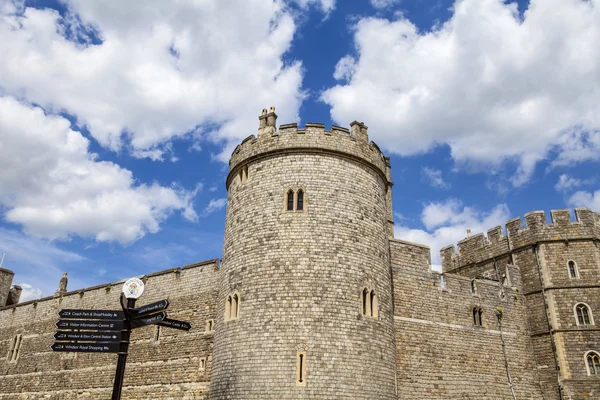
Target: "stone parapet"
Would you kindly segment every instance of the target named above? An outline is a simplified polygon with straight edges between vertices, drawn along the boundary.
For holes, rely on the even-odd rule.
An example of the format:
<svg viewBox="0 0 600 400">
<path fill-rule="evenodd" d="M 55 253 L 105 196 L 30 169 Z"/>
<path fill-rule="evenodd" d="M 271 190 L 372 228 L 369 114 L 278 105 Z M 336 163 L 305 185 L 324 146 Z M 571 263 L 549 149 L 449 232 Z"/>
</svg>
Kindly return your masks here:
<svg viewBox="0 0 600 400">
<path fill-rule="evenodd" d="M 551 211 L 551 224 L 547 223 L 545 211 L 533 211 L 525 214 L 525 226 L 519 217 L 506 222 L 506 237 L 499 225 L 487 231 L 487 237 L 482 233 L 477 234 L 458 242 L 458 253 L 454 245 L 445 246 L 440 252 L 442 265 L 444 272 L 450 272 L 469 264 L 484 262 L 491 259 L 501 257 L 512 250 L 542 242 L 553 241 L 567 241 L 587 239 L 596 240 L 600 239 L 600 214 L 584 208 L 577 208 L 575 211 L 576 221 L 571 221 L 569 209 Z"/>
<path fill-rule="evenodd" d="M 355 121 L 350 124 L 350 129 L 333 125 L 330 131 L 325 130 L 325 125 L 320 123 L 306 123 L 304 129 L 299 129 L 296 123 L 280 125 L 279 130 L 269 123 L 275 123 L 276 117 L 274 112 L 261 115 L 261 123 L 257 137 L 252 135 L 243 140 L 233 151 L 230 161 L 230 172 L 226 182 L 227 188 L 243 166 L 257 159 L 273 156 L 284 153 L 330 153 L 353 159 L 368 165 L 377 171 L 384 180 L 388 180 L 386 175 L 387 171 L 385 158 L 381 150 L 373 141 L 369 142 L 367 133 L 368 127 L 363 123 Z M 272 117 L 269 121 L 268 117 Z"/>
</svg>

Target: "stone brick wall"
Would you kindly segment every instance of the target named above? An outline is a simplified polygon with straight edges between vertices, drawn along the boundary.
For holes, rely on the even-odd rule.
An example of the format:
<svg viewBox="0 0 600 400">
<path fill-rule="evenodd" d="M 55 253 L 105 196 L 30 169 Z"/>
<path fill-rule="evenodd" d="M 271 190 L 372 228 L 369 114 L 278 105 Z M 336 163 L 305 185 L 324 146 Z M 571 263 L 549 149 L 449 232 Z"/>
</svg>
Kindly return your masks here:
<svg viewBox="0 0 600 400">
<path fill-rule="evenodd" d="M 294 124 L 281 127 L 280 131 L 260 132 L 257 139 L 250 138 L 233 153 L 228 183 L 229 190 L 222 267 L 223 271 L 218 309 L 211 399 L 395 399 L 395 364 L 386 200 L 388 183 L 383 156 L 375 146 L 367 143 L 365 128 L 353 138 L 347 130 L 332 129 L 331 133 L 324 132 L 322 124 L 309 124 L 301 133 Z M 360 310 L 360 293 L 365 286 L 375 290 L 379 301 L 378 319 L 362 316 Z M 304 211 L 289 212 L 284 209 L 285 193 L 290 189 L 304 189 Z M 240 318 L 223 322 L 226 296 L 235 292 L 241 295 Z M 297 354 L 300 350 L 306 352 L 306 380 L 303 386 L 297 385 Z M 242 183 L 238 170 L 248 167 L 248 179 Z"/>
<path fill-rule="evenodd" d="M 543 211 L 534 211 L 525 215 L 525 227 L 519 217 L 509 221 L 506 226 L 507 236 L 497 227 L 489 231 L 487 238 L 479 234 L 458 243 L 459 252 L 455 254 L 454 245 L 441 250 L 443 269 L 467 276 L 493 274 L 493 260 L 499 259 L 520 269 L 522 282 L 517 287 L 523 295 L 528 315 L 528 328 L 533 345 L 535 359 L 544 398 L 558 400 L 561 387 L 563 399 L 579 399 L 600 398 L 600 376 L 588 376 L 584 358 L 585 353 L 590 350 L 600 352 L 600 329 L 598 323 L 587 326 L 577 326 L 574 306 L 582 302 L 588 305 L 592 314 L 600 308 L 600 215 L 585 209 L 575 209 L 576 221 L 571 221 L 569 210 L 551 210 L 551 225 Z M 569 259 L 575 261 L 578 269 L 577 278 L 570 277 L 568 266 Z"/>
<path fill-rule="evenodd" d="M 146 289 L 137 306 L 164 299 L 169 299 L 168 317 L 190 321 L 193 328 L 188 332 L 161 327 L 158 343 L 154 339 L 156 327 L 151 326 L 133 330 L 124 383 L 123 399 L 203 399 L 207 397 L 211 372 L 211 359 L 213 334 L 204 332 L 206 319 L 214 319 L 216 305 L 219 273 L 217 259 L 184 267 L 151 274 L 146 277 Z M 62 297 L 42 299 L 0 309 L 0 353 L 3 357 L 0 361 L 0 399 L 101 399 L 110 398 L 116 365 L 117 354 L 59 353 L 50 351 L 58 312 L 62 308 L 120 309 L 119 297 L 123 281 L 74 292 L 70 292 Z M 22 344 L 17 362 L 9 362 L 6 358 L 12 338 L 18 334 L 22 334 Z M 205 358 L 209 363 L 204 370 L 200 369 L 200 358 Z"/>
<path fill-rule="evenodd" d="M 526 312 L 522 297 L 512 288 L 486 279 L 475 279 L 475 294 L 471 289 L 471 278 L 452 274 L 445 274 L 442 286 L 440 274 L 430 271 L 428 249 L 421 246 L 395 240 L 391 244 L 395 305 L 394 326 L 396 335 L 399 399 L 422 399 L 429 398 L 452 399 L 512 399 L 505 366 L 506 359 L 514 390 L 518 399 L 540 399 L 541 395 L 532 354 L 532 345 L 527 333 Z M 472 311 L 474 307 L 482 308 L 482 326 L 474 326 Z M 509 268 L 515 282 L 520 280 L 519 268 Z M 500 331 L 496 310 L 502 311 L 502 332 Z M 506 358 L 503 351 L 502 338 L 505 342 Z"/>
</svg>

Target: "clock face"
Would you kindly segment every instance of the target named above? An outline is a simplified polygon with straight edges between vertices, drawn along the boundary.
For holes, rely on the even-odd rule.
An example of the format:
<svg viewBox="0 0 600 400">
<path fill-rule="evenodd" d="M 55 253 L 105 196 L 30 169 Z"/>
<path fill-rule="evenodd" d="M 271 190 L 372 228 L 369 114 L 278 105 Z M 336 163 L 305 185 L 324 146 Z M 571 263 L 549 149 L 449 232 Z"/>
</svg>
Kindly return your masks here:
<svg viewBox="0 0 600 400">
<path fill-rule="evenodd" d="M 140 279 L 136 278 L 132 278 L 127 280 L 123 286 L 122 292 L 123 292 L 126 298 L 132 298 L 136 299 L 140 297 L 143 293 L 144 289 L 144 283 Z"/>
</svg>

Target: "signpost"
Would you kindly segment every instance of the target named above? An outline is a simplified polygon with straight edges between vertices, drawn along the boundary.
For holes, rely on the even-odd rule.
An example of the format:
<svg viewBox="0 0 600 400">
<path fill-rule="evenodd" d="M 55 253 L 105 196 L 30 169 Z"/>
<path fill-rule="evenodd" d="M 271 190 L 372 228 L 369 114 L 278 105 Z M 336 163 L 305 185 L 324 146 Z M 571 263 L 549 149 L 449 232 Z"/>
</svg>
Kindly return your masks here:
<svg viewBox="0 0 600 400">
<path fill-rule="evenodd" d="M 131 278 L 124 283 L 121 296 L 121 304 L 122 310 L 93 310 L 63 309 L 58 312 L 59 319 L 56 323 L 57 331 L 54 335 L 56 342 L 50 346 L 53 351 L 64 352 L 118 353 L 118 358 L 111 400 L 120 400 L 121 396 L 126 361 L 129 349 L 131 330 L 141 327 L 154 324 L 181 330 L 190 330 L 191 326 L 188 322 L 169 319 L 165 311 L 170 303 L 167 299 L 135 308 L 135 303 L 144 291 L 144 284 L 139 278 Z"/>
<path fill-rule="evenodd" d="M 121 331 L 88 332 L 57 331 L 54 335 L 55 340 L 60 341 L 83 341 L 106 342 L 115 342 L 117 343 L 121 341 L 122 337 Z"/>
<path fill-rule="evenodd" d="M 82 352 L 105 353 L 117 353 L 120 347 L 119 343 L 55 343 L 50 346 L 53 351 L 66 352 Z"/>
<path fill-rule="evenodd" d="M 91 330 L 122 330 L 124 325 L 122 320 L 101 321 L 85 320 L 61 320 L 56 321 L 56 327 L 61 330 L 66 329 Z"/>
<path fill-rule="evenodd" d="M 123 319 L 125 315 L 123 311 L 105 310 L 89 310 L 67 309 L 63 309 L 58 312 L 58 317 L 65 319 L 77 318 L 110 320 L 111 319 Z"/>
</svg>

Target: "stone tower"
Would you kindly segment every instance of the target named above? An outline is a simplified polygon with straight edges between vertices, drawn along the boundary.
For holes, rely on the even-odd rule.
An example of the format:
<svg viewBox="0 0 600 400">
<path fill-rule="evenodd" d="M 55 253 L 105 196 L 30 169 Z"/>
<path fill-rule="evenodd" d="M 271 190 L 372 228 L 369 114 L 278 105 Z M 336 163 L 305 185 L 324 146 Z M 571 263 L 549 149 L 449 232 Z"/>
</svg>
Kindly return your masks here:
<svg viewBox="0 0 600 400">
<path fill-rule="evenodd" d="M 297 124 L 282 125 L 277 131 L 275 109 L 261 114 L 258 135 L 248 137 L 233 151 L 227 180 L 228 198 L 220 290 L 217 312 L 210 399 L 395 399 L 395 354 L 389 244 L 391 220 L 391 185 L 389 163 L 375 144 L 368 141 L 367 126 L 353 121 L 351 130 L 334 126 L 326 132 L 323 124 L 307 123 L 304 129 L 298 129 Z"/>
<path fill-rule="evenodd" d="M 0 268 L 0 307 L 4 307 L 7 303 L 9 298 L 11 287 L 12 281 L 14 276 L 14 272 L 8 269 Z"/>
</svg>

